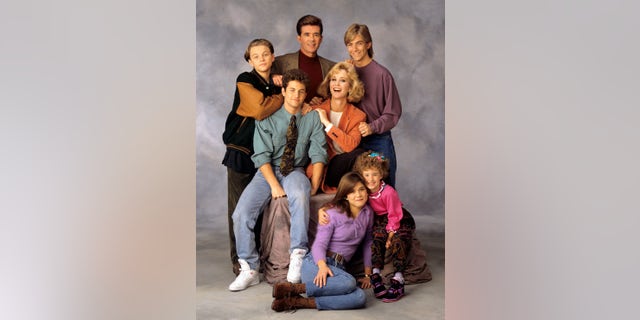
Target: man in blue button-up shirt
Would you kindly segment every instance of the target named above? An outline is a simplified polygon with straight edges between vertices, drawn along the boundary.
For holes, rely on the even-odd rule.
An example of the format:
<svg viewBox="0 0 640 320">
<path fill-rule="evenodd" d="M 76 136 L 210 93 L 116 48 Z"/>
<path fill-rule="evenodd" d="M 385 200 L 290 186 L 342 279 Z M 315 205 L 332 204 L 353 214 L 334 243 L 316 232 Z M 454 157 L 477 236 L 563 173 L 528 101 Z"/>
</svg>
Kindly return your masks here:
<svg viewBox="0 0 640 320">
<path fill-rule="evenodd" d="M 283 74 L 283 88 L 284 104 L 280 109 L 266 119 L 256 122 L 256 129 L 254 135 L 254 154 L 251 159 L 259 170 L 243 192 L 232 216 L 237 249 L 241 270 L 239 275 L 229 286 L 230 291 L 239 291 L 259 283 L 259 256 L 254 240 L 255 236 L 254 232 L 261 232 L 254 229 L 256 221 L 270 197 L 274 199 L 287 196 L 291 216 L 290 239 L 290 263 L 287 280 L 293 283 L 300 283 L 300 267 L 304 256 L 308 250 L 307 228 L 309 219 L 310 196 L 315 194 L 320 186 L 322 175 L 327 159 L 327 148 L 324 128 L 316 111 L 301 115 L 301 108 L 307 94 L 310 78 L 300 69 L 292 69 Z M 298 131 L 298 137 L 295 151 L 294 170 L 285 177 L 280 171 L 280 162 L 286 145 L 286 135 L 290 120 L 295 114 Z M 313 165 L 313 175 L 310 183 L 304 171 L 310 161 Z"/>
</svg>

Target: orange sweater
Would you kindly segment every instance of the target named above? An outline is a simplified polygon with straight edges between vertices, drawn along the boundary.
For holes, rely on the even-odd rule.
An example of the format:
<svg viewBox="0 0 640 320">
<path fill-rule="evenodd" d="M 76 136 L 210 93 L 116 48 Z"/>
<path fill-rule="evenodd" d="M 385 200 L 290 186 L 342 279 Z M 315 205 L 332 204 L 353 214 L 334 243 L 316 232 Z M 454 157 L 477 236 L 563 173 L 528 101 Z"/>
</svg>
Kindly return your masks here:
<svg viewBox="0 0 640 320">
<path fill-rule="evenodd" d="M 359 146 L 362 137 L 358 129 L 359 122 L 366 122 L 366 114 L 361 110 L 349 103 L 347 103 L 340 119 L 338 126 L 333 126 L 326 134 L 328 149 L 328 160 L 330 160 L 336 155 L 336 151 L 334 149 L 333 144 L 334 140 L 344 152 L 350 152 Z M 313 109 L 324 109 L 329 117 L 331 111 L 329 98 Z M 324 185 L 324 176 L 323 174 L 322 190 L 326 193 L 335 193 L 335 189 Z M 312 177 L 312 166 L 308 166 L 306 172 L 308 177 Z M 327 168 L 325 165 L 325 175 Z"/>
</svg>

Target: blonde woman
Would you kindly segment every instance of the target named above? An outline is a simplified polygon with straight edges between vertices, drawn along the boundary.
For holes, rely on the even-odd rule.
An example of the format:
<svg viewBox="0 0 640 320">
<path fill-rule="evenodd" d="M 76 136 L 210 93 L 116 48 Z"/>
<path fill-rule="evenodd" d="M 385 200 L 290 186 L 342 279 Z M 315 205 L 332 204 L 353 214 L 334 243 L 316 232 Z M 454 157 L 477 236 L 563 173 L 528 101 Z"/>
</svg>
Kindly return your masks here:
<svg viewBox="0 0 640 320">
<path fill-rule="evenodd" d="M 318 114 L 325 130 L 327 141 L 329 162 L 326 168 L 321 187 L 324 193 L 335 193 L 341 177 L 346 173 L 350 171 L 358 155 L 366 150 L 358 148 L 362 137 L 358 127 L 359 123 L 366 121 L 366 114 L 352 104 L 360 101 L 364 94 L 364 87 L 357 74 L 353 65 L 345 62 L 341 62 L 334 65 L 318 88 L 318 93 L 327 100 L 313 108 Z M 312 170 L 308 166 L 307 175 L 311 177 Z"/>
</svg>

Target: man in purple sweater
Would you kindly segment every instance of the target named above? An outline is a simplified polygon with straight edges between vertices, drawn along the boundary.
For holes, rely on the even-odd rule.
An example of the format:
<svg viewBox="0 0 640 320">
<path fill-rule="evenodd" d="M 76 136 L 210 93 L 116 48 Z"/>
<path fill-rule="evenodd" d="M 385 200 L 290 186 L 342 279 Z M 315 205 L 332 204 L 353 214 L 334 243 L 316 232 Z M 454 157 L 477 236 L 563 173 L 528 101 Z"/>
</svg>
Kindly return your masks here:
<svg viewBox="0 0 640 320">
<path fill-rule="evenodd" d="M 365 84 L 365 94 L 357 106 L 366 113 L 368 123 L 360 122 L 359 129 L 363 138 L 360 145 L 361 148 L 376 151 L 388 158 L 390 162 L 389 175 L 386 183 L 395 187 L 395 180 L 397 164 L 394 145 L 390 130 L 395 127 L 399 120 L 402 112 L 402 107 L 397 89 L 392 75 L 386 68 L 373 59 L 372 39 L 368 27 L 363 24 L 354 24 L 345 31 L 344 41 L 359 78 Z"/>
</svg>

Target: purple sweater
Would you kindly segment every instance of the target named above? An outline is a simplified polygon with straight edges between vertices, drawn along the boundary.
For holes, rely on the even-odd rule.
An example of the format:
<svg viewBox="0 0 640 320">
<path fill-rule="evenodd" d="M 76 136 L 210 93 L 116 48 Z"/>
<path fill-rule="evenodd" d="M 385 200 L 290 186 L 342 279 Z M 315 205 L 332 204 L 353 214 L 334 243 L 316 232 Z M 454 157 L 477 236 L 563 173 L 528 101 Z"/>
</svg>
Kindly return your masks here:
<svg viewBox="0 0 640 320">
<path fill-rule="evenodd" d="M 402 107 L 397 89 L 393 78 L 390 72 L 383 66 L 372 60 L 369 64 L 361 68 L 357 67 L 355 68 L 360 80 L 365 84 L 365 92 L 364 96 L 357 106 L 366 113 L 368 122 L 373 132 L 379 134 L 390 130 L 395 127 L 399 120 L 402 112 Z"/>
<path fill-rule="evenodd" d="M 364 267 L 371 267 L 371 249 L 372 241 L 373 211 L 369 205 L 365 205 L 356 219 L 349 218 L 346 214 L 339 212 L 337 208 L 328 209 L 327 212 L 330 222 L 325 225 L 318 225 L 317 234 L 312 246 L 312 254 L 316 265 L 319 260 L 326 260 L 326 251 L 332 251 L 341 254 L 349 262 L 358 248 L 360 243 L 364 241 L 363 251 Z"/>
</svg>

